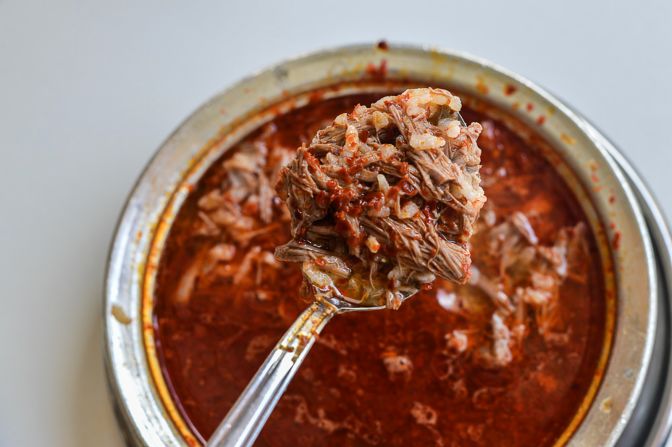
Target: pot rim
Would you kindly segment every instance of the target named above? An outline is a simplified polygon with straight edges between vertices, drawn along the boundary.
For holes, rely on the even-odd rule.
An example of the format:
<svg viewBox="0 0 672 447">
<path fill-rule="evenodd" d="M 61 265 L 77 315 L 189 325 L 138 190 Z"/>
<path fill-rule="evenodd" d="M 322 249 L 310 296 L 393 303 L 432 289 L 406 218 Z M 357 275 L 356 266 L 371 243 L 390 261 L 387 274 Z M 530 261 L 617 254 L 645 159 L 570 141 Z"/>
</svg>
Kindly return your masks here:
<svg viewBox="0 0 672 447">
<path fill-rule="evenodd" d="M 608 152 L 622 170 L 633 188 L 641 207 L 654 247 L 655 256 L 658 263 L 659 281 L 658 331 L 654 343 L 654 356 L 658 352 L 662 353 L 660 369 L 650 371 L 644 389 L 648 388 L 650 378 L 658 377 L 657 386 L 647 393 L 659 396 L 659 402 L 639 402 L 634 412 L 641 411 L 643 416 L 633 418 L 625 429 L 625 433 L 631 430 L 636 431 L 635 435 L 645 446 L 664 446 L 669 439 L 672 428 L 672 362 L 670 337 L 672 317 L 672 250 L 672 236 L 669 223 L 659 203 L 652 193 L 651 189 L 638 170 L 610 139 L 598 130 L 595 125 L 579 113 L 575 112 L 600 134 L 599 138 L 603 138 L 609 143 Z M 646 431 L 642 432 L 642 428 L 638 422 L 645 420 Z M 651 370 L 655 361 L 651 359 Z M 655 348 L 660 343 L 660 349 Z"/>
<path fill-rule="evenodd" d="M 122 293 L 138 287 L 138 276 L 145 265 L 147 253 L 143 251 L 153 239 L 159 221 L 147 221 L 148 217 L 158 218 L 164 211 L 157 211 L 157 206 L 163 209 L 170 197 L 153 207 L 153 212 L 147 213 L 145 200 L 149 190 L 155 196 L 161 185 L 146 185 L 157 181 L 152 171 L 165 162 L 165 153 L 181 144 L 192 127 L 204 131 L 200 116 L 209 111 L 220 101 L 262 77 L 282 76 L 282 70 L 290 70 L 294 66 L 332 58 L 362 56 L 378 60 L 385 56 L 389 58 L 392 54 L 417 56 L 421 58 L 435 57 L 477 67 L 513 81 L 553 107 L 579 130 L 584 133 L 603 164 L 598 171 L 619 183 L 619 196 L 625 200 L 632 221 L 630 231 L 641 244 L 639 256 L 646 266 L 646 281 L 638 283 L 643 291 L 639 296 L 646 296 L 646 321 L 641 321 L 635 333 L 639 368 L 626 376 L 614 379 L 626 379 L 628 394 L 625 404 L 602 441 L 604 445 L 613 445 L 626 425 L 640 394 L 652 351 L 656 311 L 656 278 L 651 243 L 639 205 L 622 172 L 608 155 L 610 143 L 590 136 L 592 129 L 586 122 L 549 93 L 525 78 L 486 60 L 460 51 L 444 51 L 429 47 L 409 45 L 389 45 L 389 50 L 380 55 L 371 44 L 358 44 L 309 53 L 272 66 L 248 76 L 209 100 L 191 115 L 165 140 L 144 169 L 127 200 L 111 246 L 106 275 L 104 317 L 107 368 L 111 386 L 118 399 L 126 424 L 132 431 L 134 438 L 150 445 L 180 445 L 176 440 L 180 430 L 167 421 L 159 421 L 161 415 L 166 416 L 164 408 L 154 408 L 160 412 L 148 418 L 138 398 L 152 397 L 157 400 L 155 384 L 147 383 L 143 393 L 137 394 L 132 373 L 147 367 L 144 346 L 137 343 L 143 336 L 141 309 L 127 306 L 135 304 Z M 585 422 L 578 427 L 568 445 L 578 445 L 595 440 L 585 429 Z M 605 424 L 605 411 L 592 404 L 584 421 L 595 419 Z M 132 318 L 134 323 L 123 325 L 114 317 L 113 308 L 120 306 Z M 160 180 L 170 185 L 171 195 L 175 184 L 181 180 L 183 172 L 176 172 L 169 178 Z M 623 303 L 628 304 L 628 298 L 620 287 L 618 291 L 619 315 Z M 605 401 L 613 397 L 602 394 L 605 389 L 600 389 L 592 402 Z M 607 381 L 612 365 L 610 361 L 602 383 Z M 617 336 L 614 342 L 614 349 L 625 340 Z M 203 144 L 190 148 L 195 154 L 202 150 Z M 624 260 L 615 255 L 615 265 L 622 265 Z M 142 293 L 134 290 L 130 298 L 139 298 Z M 157 426 L 166 433 L 151 433 Z M 143 229 L 143 234 L 134 232 L 137 227 Z M 617 280 L 621 283 L 623 277 L 619 274 Z M 126 348 L 126 355 L 120 357 Z"/>
</svg>

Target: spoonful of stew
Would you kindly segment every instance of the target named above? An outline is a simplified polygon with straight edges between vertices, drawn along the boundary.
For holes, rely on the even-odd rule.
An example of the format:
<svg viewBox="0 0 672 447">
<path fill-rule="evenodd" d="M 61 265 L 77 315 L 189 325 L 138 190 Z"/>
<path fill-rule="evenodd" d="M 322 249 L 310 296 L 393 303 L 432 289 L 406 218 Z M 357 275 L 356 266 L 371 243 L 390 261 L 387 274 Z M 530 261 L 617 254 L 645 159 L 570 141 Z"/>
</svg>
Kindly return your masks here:
<svg viewBox="0 0 672 447">
<path fill-rule="evenodd" d="M 350 113 L 339 115 L 332 124 L 318 131 L 311 143 L 298 148 L 295 157 L 282 171 L 276 188 L 290 210 L 292 240 L 276 249 L 277 260 L 300 263 L 304 278 L 304 291 L 314 298 L 313 302 L 299 317 L 277 344 L 208 442 L 209 446 L 251 446 L 320 332 L 333 315 L 344 312 L 399 308 L 402 303 L 423 288 L 428 287 L 438 277 L 464 284 L 468 278 L 471 261 L 468 245 L 478 214 L 486 199 L 480 184 L 480 150 L 476 143 L 482 127 L 477 123 L 466 125 L 460 114 L 461 100 L 446 90 L 429 88 L 409 89 L 400 95 L 384 97 L 369 107 L 359 105 Z"/>
</svg>

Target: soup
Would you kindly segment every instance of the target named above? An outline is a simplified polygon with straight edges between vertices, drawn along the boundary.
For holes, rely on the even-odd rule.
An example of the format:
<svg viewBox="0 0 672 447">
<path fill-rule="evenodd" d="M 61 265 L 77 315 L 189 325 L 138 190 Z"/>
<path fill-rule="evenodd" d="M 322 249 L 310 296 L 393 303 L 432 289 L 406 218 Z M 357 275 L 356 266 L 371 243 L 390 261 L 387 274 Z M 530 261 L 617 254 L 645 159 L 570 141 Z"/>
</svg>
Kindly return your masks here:
<svg viewBox="0 0 672 447">
<path fill-rule="evenodd" d="M 482 123 L 484 130 L 480 138 L 483 186 L 488 198 L 471 248 L 475 269 L 470 286 L 456 286 L 439 280 L 398 309 L 337 316 L 325 329 L 258 438 L 257 446 L 362 446 L 553 445 L 570 424 L 593 381 L 604 341 L 606 309 L 601 267 L 594 240 L 578 202 L 536 144 L 527 140 L 465 99 L 464 119 Z M 301 275 L 296 265 L 279 263 L 272 256 L 275 247 L 290 239 L 287 211 L 270 188 L 279 166 L 291 158 L 293 149 L 307 141 L 324 123 L 359 104 L 369 104 L 383 95 L 355 95 L 325 100 L 317 98 L 308 105 L 279 116 L 241 141 L 208 170 L 181 208 L 167 239 L 158 271 L 154 313 L 157 353 L 174 402 L 197 437 L 207 440 L 271 349 L 307 303 L 300 293 Z M 236 207 L 223 205 L 222 196 L 240 184 L 229 178 L 247 153 L 265 180 L 252 186 L 257 199 L 244 198 Z M 524 271 L 525 265 L 544 265 L 544 271 Z"/>
</svg>

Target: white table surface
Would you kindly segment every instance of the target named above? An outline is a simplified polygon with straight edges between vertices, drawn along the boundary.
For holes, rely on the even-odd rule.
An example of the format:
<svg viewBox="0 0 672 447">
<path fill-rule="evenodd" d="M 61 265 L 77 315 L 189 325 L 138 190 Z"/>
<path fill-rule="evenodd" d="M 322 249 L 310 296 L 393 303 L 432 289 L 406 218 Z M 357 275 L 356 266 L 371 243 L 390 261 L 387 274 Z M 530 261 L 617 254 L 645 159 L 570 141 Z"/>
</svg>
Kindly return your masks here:
<svg viewBox="0 0 672 447">
<path fill-rule="evenodd" d="M 97 2 L 0 0 L 0 255 L 0 446 L 122 446 L 122 441 L 107 398 L 102 364 L 101 305 L 105 258 L 116 221 L 128 191 L 152 153 L 177 124 L 211 95 L 243 76 L 289 56 L 324 47 L 386 38 L 391 41 L 434 45 L 462 50 L 493 60 L 536 81 L 565 98 L 603 129 L 645 174 L 669 217 L 672 207 L 672 1 L 493 1 L 491 5 L 480 1 L 393 2 L 353 1 L 324 2 L 259 1 L 127 1 Z"/>
</svg>

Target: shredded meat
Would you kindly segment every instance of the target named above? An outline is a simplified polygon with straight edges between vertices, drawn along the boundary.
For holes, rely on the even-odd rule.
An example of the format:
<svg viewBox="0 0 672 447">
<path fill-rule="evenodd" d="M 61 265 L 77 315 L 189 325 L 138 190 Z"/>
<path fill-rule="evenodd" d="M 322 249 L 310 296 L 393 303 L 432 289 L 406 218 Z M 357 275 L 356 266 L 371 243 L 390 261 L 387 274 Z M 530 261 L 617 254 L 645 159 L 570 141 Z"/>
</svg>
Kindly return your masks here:
<svg viewBox="0 0 672 447">
<path fill-rule="evenodd" d="M 494 220 L 482 226 L 477 236 L 487 250 L 481 254 L 481 265 L 472 267 L 473 273 L 468 285 L 461 286 L 451 293 L 441 290 L 436 294 L 443 308 L 461 315 L 472 322 L 485 319 L 490 342 L 470 344 L 456 339 L 454 333 L 445 336 L 452 351 L 461 354 L 470 351 L 481 365 L 488 368 L 499 368 L 509 365 L 514 358 L 513 351 L 531 331 L 536 331 L 547 344 L 562 344 L 567 342 L 569 328 L 558 313 L 560 288 L 566 279 L 582 281 L 583 263 L 587 255 L 585 246 L 586 226 L 582 222 L 573 227 L 561 228 L 557 233 L 551 246 L 541 244 L 528 218 L 522 212 L 515 212 L 496 225 Z M 481 297 L 486 297 L 490 304 L 483 305 Z"/>
<path fill-rule="evenodd" d="M 482 129 L 477 122 L 465 127 L 458 118 L 461 105 L 459 98 L 442 89 L 423 88 L 409 90 L 398 96 L 385 97 L 368 107 L 358 105 L 352 113 L 339 115 L 330 125 L 317 132 L 311 143 L 299 148 L 294 159 L 280 172 L 276 190 L 290 209 L 292 241 L 276 249 L 276 257 L 282 261 L 302 262 L 304 274 L 312 285 L 322 289 L 336 279 L 347 298 L 357 303 L 398 307 L 402 296 L 415 291 L 439 277 L 461 283 L 466 282 L 471 261 L 467 243 L 474 230 L 474 223 L 485 200 L 480 183 L 480 150 L 475 142 Z"/>
<path fill-rule="evenodd" d="M 388 373 L 389 379 L 394 382 L 399 377 L 400 377 L 407 381 L 410 380 L 413 370 L 413 364 L 411 360 L 408 356 L 398 354 L 395 350 L 389 349 L 383 353 L 382 358 L 383 364 Z"/>
<path fill-rule="evenodd" d="M 410 412 L 412 416 L 418 424 L 423 425 L 428 425 L 435 426 L 438 418 L 437 413 L 433 408 L 429 406 L 416 401 L 414 402 Z"/>
<path fill-rule="evenodd" d="M 319 407 L 313 412 L 310 411 L 307 401 L 303 396 L 297 395 L 286 395 L 284 400 L 296 403 L 296 408 L 294 416 L 294 422 L 301 425 L 308 424 L 327 433 L 332 433 L 339 430 L 346 432 L 348 437 L 364 443 L 368 445 L 377 445 L 380 443 L 381 425 L 379 421 L 364 423 L 360 420 L 356 414 L 348 414 L 340 421 L 328 417 L 324 408 Z"/>
<path fill-rule="evenodd" d="M 275 146 L 269 154 L 268 142 L 275 136 L 277 130 L 274 124 L 266 126 L 259 137 L 251 141 L 241 144 L 237 152 L 223 162 L 223 167 L 227 174 L 220 188 L 213 189 L 198 199 L 200 226 L 196 231 L 203 236 L 221 236 L 227 240 L 231 240 L 241 246 L 246 246 L 255 238 L 267 232 L 277 229 L 277 223 L 274 223 L 274 213 L 283 212 L 285 207 L 279 209 L 274 204 L 275 192 L 271 185 L 276 182 L 281 168 L 292 158 L 293 150 Z"/>
<path fill-rule="evenodd" d="M 210 286 L 220 281 L 229 281 L 233 284 L 248 289 L 260 301 L 272 300 L 279 293 L 261 287 L 262 283 L 282 276 L 281 265 L 269 250 L 258 245 L 258 241 L 273 237 L 289 219 L 286 207 L 279 198 L 272 186 L 279 177 L 281 168 L 291 160 L 294 151 L 283 146 L 278 140 L 278 128 L 273 122 L 263 127 L 258 135 L 240 144 L 235 152 L 221 163 L 224 174 L 219 182 L 198 193 L 196 219 L 192 227 L 195 238 L 208 242 L 195 252 L 180 279 L 173 296 L 174 303 L 186 305 L 196 290 Z"/>
</svg>

